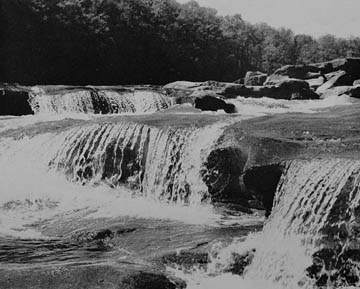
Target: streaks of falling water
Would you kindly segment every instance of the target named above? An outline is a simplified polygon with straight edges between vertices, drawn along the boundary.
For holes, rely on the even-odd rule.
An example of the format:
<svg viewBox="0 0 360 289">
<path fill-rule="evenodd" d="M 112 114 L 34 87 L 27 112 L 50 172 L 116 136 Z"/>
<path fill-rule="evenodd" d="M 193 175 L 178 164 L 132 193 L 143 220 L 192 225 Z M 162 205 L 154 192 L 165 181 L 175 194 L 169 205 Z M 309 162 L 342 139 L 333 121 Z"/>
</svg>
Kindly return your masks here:
<svg viewBox="0 0 360 289">
<path fill-rule="evenodd" d="M 359 288 L 360 265 L 357 259 L 360 246 L 359 240 L 360 214 L 360 161 L 348 159 L 319 159 L 308 161 L 292 161 L 287 164 L 277 189 L 272 212 L 261 233 L 249 236 L 245 241 L 236 240 L 229 246 L 215 246 L 211 255 L 212 259 L 205 277 L 196 270 L 192 272 L 195 276 L 187 276 L 182 272 L 174 272 L 189 281 L 189 288 L 213 288 L 221 281 L 225 288 L 233 289 L 238 288 L 251 289 L 256 288 L 313 289 L 319 286 L 317 278 L 325 276 L 325 281 L 322 288 Z M 237 277 L 225 272 L 234 264 L 236 256 L 247 254 L 252 249 L 256 249 L 251 264 L 246 267 L 243 276 Z M 329 260 L 320 260 L 320 268 L 314 268 L 319 271 L 311 278 L 307 271 L 314 263 L 314 254 L 324 249 L 331 256 L 337 257 Z M 230 285 L 226 286 L 227 280 Z"/>
<path fill-rule="evenodd" d="M 125 122 L 124 123 L 96 125 L 74 128 L 57 136 L 58 149 L 56 154 L 49 163 L 51 167 L 65 172 L 68 178 L 74 182 L 89 183 L 95 184 L 99 182 L 104 182 L 114 187 L 122 184 L 129 185 L 146 196 L 175 203 L 196 203 L 200 202 L 208 197 L 207 187 L 203 182 L 200 175 L 202 165 L 211 148 L 221 131 L 221 125 L 210 126 L 205 128 L 172 128 L 160 129 L 140 124 Z"/>
<path fill-rule="evenodd" d="M 121 113 L 147 113 L 154 112 L 168 108 L 172 105 L 172 99 L 161 93 L 160 92 L 139 90 L 131 91 L 101 90 L 97 90 L 88 88 L 88 89 L 69 91 L 57 94 L 46 94 L 44 90 L 38 89 L 30 94 L 30 104 L 33 110 L 36 114 L 47 113 L 67 113 L 71 112 L 84 113 L 98 113 L 102 114 Z"/>
</svg>

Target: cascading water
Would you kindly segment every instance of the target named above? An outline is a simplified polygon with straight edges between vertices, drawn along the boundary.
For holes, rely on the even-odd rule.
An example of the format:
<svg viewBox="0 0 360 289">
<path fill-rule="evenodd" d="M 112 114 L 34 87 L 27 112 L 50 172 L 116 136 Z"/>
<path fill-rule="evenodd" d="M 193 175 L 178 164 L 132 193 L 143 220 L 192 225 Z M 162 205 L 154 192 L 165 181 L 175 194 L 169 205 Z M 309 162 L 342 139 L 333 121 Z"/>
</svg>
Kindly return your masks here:
<svg viewBox="0 0 360 289">
<path fill-rule="evenodd" d="M 169 108 L 172 104 L 172 99 L 159 92 L 150 90 L 118 90 L 88 88 L 78 89 L 70 89 L 58 92 L 48 93 L 39 87 L 34 87 L 29 100 L 31 106 L 35 114 L 54 113 L 95 113 L 99 114 L 124 113 L 149 113 Z"/>
<path fill-rule="evenodd" d="M 220 126 L 197 129 L 198 128 L 175 128 L 159 129 L 139 124 L 126 122 L 114 124 L 93 125 L 82 127 L 77 127 L 56 137 L 56 141 L 59 145 L 55 157 L 49 162 L 50 166 L 63 171 L 72 181 L 85 183 L 89 182 L 94 184 L 102 181 L 109 184 L 113 187 L 123 184 L 128 185 L 145 195 L 158 199 L 163 199 L 173 202 L 187 203 L 198 202 L 207 197 L 207 188 L 201 179 L 200 172 L 203 161 L 220 132 Z"/>
<path fill-rule="evenodd" d="M 360 198 L 360 161 L 341 159 L 331 159 L 327 160 L 293 161 L 287 164 L 276 193 L 273 210 L 271 216 L 265 225 L 261 233 L 249 236 L 245 240 L 235 240 L 232 245 L 224 247 L 216 245 L 211 255 L 213 259 L 206 272 L 195 271 L 190 275 L 175 271 L 179 276 L 188 280 L 189 288 L 218 288 L 219 284 L 224 288 L 243 288 L 247 289 L 274 288 L 287 288 L 292 289 L 307 288 L 358 288 L 360 284 L 359 240 Z M 244 256 L 251 254 L 251 262 L 245 269 L 241 277 L 228 273 L 236 260 L 236 256 Z"/>
<path fill-rule="evenodd" d="M 122 122 L 118 123 L 98 123 L 78 126 L 58 132 L 42 133 L 29 137 L 24 135 L 17 138 L 5 138 L 1 139 L 0 164 L 0 190 L 2 194 L 0 200 L 0 220 L 2 228 L 0 232 L 8 234 L 21 233 L 25 227 L 39 219 L 52 217 L 67 212 L 75 212 L 83 208 L 87 208 L 100 217 L 106 216 L 111 217 L 121 215 L 134 215 L 142 217 L 155 217 L 185 220 L 185 222 L 206 222 L 205 218 L 213 218 L 209 210 L 210 206 L 199 206 L 208 196 L 207 186 L 203 183 L 200 172 L 205 159 L 222 130 L 223 125 L 219 124 L 201 128 L 193 127 L 172 127 L 158 128 L 131 122 Z M 137 203 L 130 197 L 136 193 Z M 30 231 L 32 237 L 37 235 Z M 163 206 L 169 203 L 169 208 Z"/>
</svg>

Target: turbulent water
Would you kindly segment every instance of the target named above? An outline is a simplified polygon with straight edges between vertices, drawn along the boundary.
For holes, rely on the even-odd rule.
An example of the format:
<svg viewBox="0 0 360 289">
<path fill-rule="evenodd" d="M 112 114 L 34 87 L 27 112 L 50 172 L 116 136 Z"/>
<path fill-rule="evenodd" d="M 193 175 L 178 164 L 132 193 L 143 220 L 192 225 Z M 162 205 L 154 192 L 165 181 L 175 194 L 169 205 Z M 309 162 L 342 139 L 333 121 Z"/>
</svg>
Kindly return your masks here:
<svg viewBox="0 0 360 289">
<path fill-rule="evenodd" d="M 30 104 L 33 110 L 36 114 L 63 113 L 69 113 L 73 112 L 80 113 L 98 113 L 102 114 L 115 113 L 149 113 L 154 112 L 168 108 L 172 105 L 172 99 L 159 92 L 150 90 L 121 90 L 117 89 L 111 90 L 90 88 L 86 89 L 77 89 L 61 92 L 55 92 L 50 94 L 40 87 L 33 87 L 30 99 Z"/>
<path fill-rule="evenodd" d="M 286 100 L 278 100 L 265 97 L 257 99 L 238 97 L 236 99 L 226 100 L 235 105 L 237 113 L 239 114 L 251 116 L 259 116 L 267 114 L 276 114 L 296 112 L 307 113 L 314 113 L 321 109 L 336 106 L 351 105 L 360 101 L 345 95 L 339 96 L 335 96 L 330 96 L 325 99 L 317 100 L 294 100 L 290 101 Z"/>
<path fill-rule="evenodd" d="M 97 207 L 102 201 L 107 202 L 106 207 L 116 215 L 116 210 L 113 205 L 121 203 L 118 214 L 138 215 L 142 213 L 143 217 L 154 215 L 179 219 L 186 219 L 192 222 L 206 222 L 207 217 L 191 218 L 188 212 L 210 212 L 209 219 L 214 218 L 204 202 L 209 198 L 207 188 L 200 175 L 203 162 L 220 133 L 223 125 L 219 124 L 202 128 L 189 127 L 185 128 L 170 128 L 161 129 L 131 122 L 120 122 L 77 126 L 59 133 L 45 133 L 29 137 L 23 137 L 19 139 L 7 138 L 1 140 L 0 165 L 0 183 L 2 214 L 1 221 L 12 219 L 16 214 L 17 222 L 3 222 L 2 230 L 8 233 L 20 232 L 29 221 L 34 221 L 29 215 L 53 214 L 89 206 Z M 152 214 L 142 211 L 147 199 L 150 202 L 148 208 L 154 207 Z M 158 202 L 169 204 L 170 208 L 161 207 Z M 139 197 L 137 202 L 130 198 L 134 195 Z M 107 210 L 103 207 L 98 215 L 100 216 Z M 176 216 L 183 209 L 184 217 Z M 131 208 L 137 204 L 139 209 Z M 163 210 L 162 214 L 155 210 Z"/>
<path fill-rule="evenodd" d="M 201 175 L 205 161 L 225 127 L 225 122 L 202 127 L 192 126 L 152 126 L 136 122 L 94 116 L 95 113 L 145 113 L 158 111 L 169 107 L 174 103 L 167 97 L 155 91 L 125 91 L 93 89 L 78 90 L 49 94 L 39 87 L 31 96 L 31 106 L 38 115 L 18 118 L 7 117 L 0 119 L 0 131 L 22 129 L 27 125 L 40 127 L 45 123 L 71 117 L 73 123 L 69 128 L 53 126 L 54 130 L 26 136 L 19 133 L 16 137 L 3 137 L 0 142 L 0 237 L 40 239 L 47 238 L 42 232 L 44 221 L 48 227 L 60 223 L 64 227 L 70 224 L 75 231 L 79 221 L 133 216 L 140 219 L 175 220 L 188 224 L 205 227 L 225 224 L 231 217 L 226 218 L 218 213 L 210 202 L 211 197 Z M 170 266 L 167 271 L 185 280 L 189 289 L 201 288 L 288 289 L 343 288 L 350 284 L 359 287 L 359 260 L 355 258 L 359 254 L 358 227 L 360 216 L 360 161 L 345 159 L 316 159 L 307 161 L 293 161 L 283 164 L 285 168 L 276 192 L 272 213 L 261 232 L 253 232 L 245 238 L 241 235 L 230 243 L 216 243 L 210 253 L 210 263 L 206 266 L 196 266 L 190 269 L 179 266 Z M 266 98 L 254 100 L 239 97 L 228 101 L 234 103 L 238 113 L 237 120 L 267 114 L 294 112 L 315 113 L 317 109 L 335 105 L 351 105 L 352 101 L 347 97 L 326 100 L 296 101 L 270 100 Z M 246 224 L 254 224 L 261 219 L 257 216 L 240 217 L 236 214 L 234 224 L 240 227 Z M 240 266 L 238 260 L 244 260 L 249 264 Z M 210 232 L 221 239 L 223 234 Z"/>
<path fill-rule="evenodd" d="M 188 280 L 189 288 L 224 288 L 228 289 L 239 288 L 250 289 L 271 288 L 308 289 L 317 287 L 326 288 L 360 288 L 359 272 L 360 264 L 356 256 L 360 244 L 357 238 L 360 202 L 360 161 L 334 159 L 332 160 L 295 161 L 288 164 L 284 172 L 278 187 L 271 216 L 264 227 L 262 232 L 248 236 L 246 240 L 241 239 L 235 241 L 229 246 L 218 245 L 213 248 L 212 261 L 206 271 L 194 268 L 192 272 L 179 270 L 174 270 L 175 274 Z M 250 253 L 252 257 L 251 263 L 245 269 L 242 277 L 227 272 L 236 264 L 236 256 L 243 256 Z M 316 274 L 311 275 L 311 269 L 316 268 Z M 326 254 L 322 256 L 323 249 Z M 348 285 L 351 280 L 352 287 Z M 316 267 L 312 266 L 316 262 Z"/>
</svg>

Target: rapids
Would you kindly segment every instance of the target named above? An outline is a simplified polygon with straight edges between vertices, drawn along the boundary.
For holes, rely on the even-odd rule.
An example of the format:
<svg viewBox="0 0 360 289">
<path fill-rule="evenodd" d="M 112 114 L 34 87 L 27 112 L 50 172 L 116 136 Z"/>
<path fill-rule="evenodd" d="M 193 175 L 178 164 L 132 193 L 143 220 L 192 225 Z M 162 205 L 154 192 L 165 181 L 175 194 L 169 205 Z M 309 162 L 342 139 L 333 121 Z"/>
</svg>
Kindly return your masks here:
<svg viewBox="0 0 360 289">
<path fill-rule="evenodd" d="M 230 245 L 216 244 L 212 250 L 210 264 L 206 270 L 194 267 L 191 271 L 178 268 L 168 268 L 176 275 L 187 280 L 190 288 L 222 288 L 231 289 L 240 288 L 249 289 L 272 288 L 307 289 L 320 287 L 325 288 L 359 288 L 360 284 L 359 273 L 360 263 L 356 255 L 360 245 L 357 236 L 360 201 L 360 161 L 341 159 L 323 160 L 319 159 L 310 161 L 293 161 L 288 163 L 278 186 L 271 216 L 266 222 L 262 232 L 250 235 L 244 239 L 237 239 Z M 250 253 L 252 255 L 251 260 L 244 270 L 242 276 L 229 273 L 229 269 L 237 262 L 237 257 Z M 320 254 L 324 250 L 330 257 Z M 316 273 L 312 272 L 315 267 Z"/>
<path fill-rule="evenodd" d="M 263 225 L 263 214 L 253 210 L 254 214 L 240 212 L 212 203 L 208 187 L 204 182 L 202 174 L 208 156 L 216 146 L 226 127 L 242 120 L 263 115 L 287 113 L 316 113 L 321 109 L 338 105 L 350 107 L 355 101 L 346 96 L 321 100 L 293 101 L 237 98 L 228 101 L 237 107 L 237 114 L 228 117 L 222 112 L 215 113 L 193 111 L 186 113 L 164 110 L 174 105 L 174 100 L 156 91 L 146 90 L 136 91 L 94 88 L 68 91 L 48 91 L 40 86 L 32 89 L 30 104 L 36 116 L 0 117 L 0 257 L 8 263 L 28 262 L 24 256 L 28 245 L 39 262 L 44 261 L 36 253 L 37 248 L 59 251 L 69 242 L 81 262 L 94 258 L 116 262 L 124 261 L 133 266 L 153 264 L 162 270 L 164 264 L 152 263 L 155 256 L 175 251 L 175 256 L 181 256 L 182 250 L 206 250 L 209 260 L 199 265 L 166 264 L 166 274 L 185 280 L 189 289 L 201 288 L 218 289 L 264 289 L 359 288 L 360 253 L 358 240 L 360 169 L 360 160 L 330 157 L 306 160 L 289 160 L 281 162 L 284 168 L 275 195 L 272 212 L 261 231 L 255 231 Z M 106 254 L 87 255 L 93 248 L 83 250 L 78 243 L 73 244 L 73 236 L 93 236 L 97 229 L 108 228 L 111 236 L 120 231 L 117 241 L 105 248 Z M 137 120 L 124 117 L 93 115 L 106 113 L 115 114 L 136 114 Z M 199 116 L 208 117 L 201 126 L 195 124 Z M 146 116 L 164 109 L 151 122 Z M 13 260 L 7 249 L 11 248 L 19 254 Z M 178 119 L 187 119 L 186 125 L 176 124 Z M 168 123 L 157 125 L 166 115 Z M 60 262 L 54 254 L 50 262 Z M 170 118 L 180 113 L 182 118 Z"/>
</svg>

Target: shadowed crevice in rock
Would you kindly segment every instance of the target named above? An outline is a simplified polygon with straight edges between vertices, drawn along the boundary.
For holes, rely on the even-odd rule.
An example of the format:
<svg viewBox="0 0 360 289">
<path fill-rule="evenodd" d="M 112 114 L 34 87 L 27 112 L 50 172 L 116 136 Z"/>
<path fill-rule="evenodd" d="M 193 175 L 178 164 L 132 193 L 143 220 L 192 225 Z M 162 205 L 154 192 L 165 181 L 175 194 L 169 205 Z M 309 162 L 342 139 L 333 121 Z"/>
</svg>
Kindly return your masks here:
<svg viewBox="0 0 360 289">
<path fill-rule="evenodd" d="M 242 177 L 242 180 L 245 187 L 264 207 L 266 211 L 266 216 L 270 215 L 273 204 L 274 197 L 284 168 L 282 164 L 274 164 L 265 166 L 254 167 L 244 173 Z"/>
<path fill-rule="evenodd" d="M 226 147 L 211 151 L 205 164 L 206 170 L 202 171 L 203 180 L 207 186 L 213 202 L 228 203 L 238 204 L 243 206 L 242 210 L 249 211 L 245 208 L 260 209 L 265 209 L 268 216 L 270 214 L 275 194 L 284 166 L 280 163 L 246 167 L 249 158 L 248 154 L 243 152 L 240 148 L 234 147 Z"/>
</svg>

